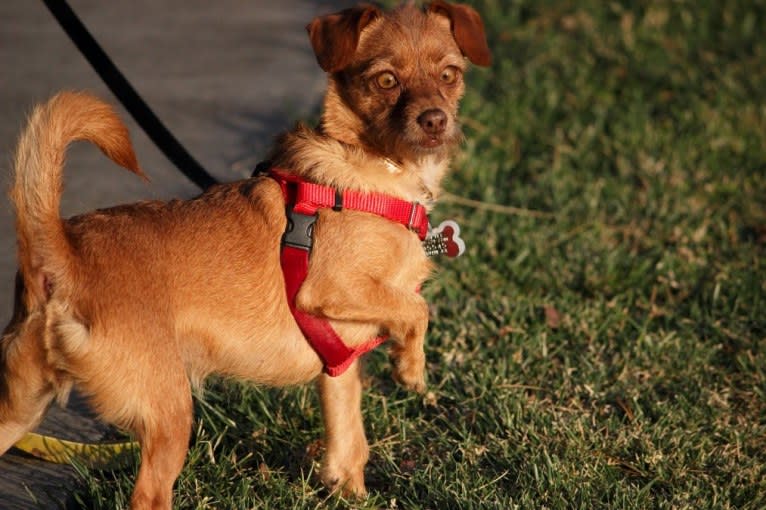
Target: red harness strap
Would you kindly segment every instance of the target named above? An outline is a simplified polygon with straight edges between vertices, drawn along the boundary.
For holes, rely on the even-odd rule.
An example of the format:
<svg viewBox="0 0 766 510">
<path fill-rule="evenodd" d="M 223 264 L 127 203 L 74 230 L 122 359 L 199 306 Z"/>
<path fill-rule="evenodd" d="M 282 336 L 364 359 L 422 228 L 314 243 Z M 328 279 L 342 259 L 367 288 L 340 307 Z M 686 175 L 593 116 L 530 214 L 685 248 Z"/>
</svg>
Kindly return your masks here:
<svg viewBox="0 0 766 510">
<path fill-rule="evenodd" d="M 337 211 L 345 209 L 371 213 L 401 224 L 417 233 L 422 241 L 428 232 L 428 218 L 425 208 L 421 205 L 378 193 L 364 193 L 347 190 L 342 192 L 331 187 L 307 182 L 295 175 L 273 168 L 267 173 L 280 184 L 287 206 L 288 225 L 282 240 L 281 264 L 285 280 L 288 302 L 292 313 L 299 327 L 310 344 L 323 361 L 326 373 L 333 377 L 342 374 L 355 359 L 384 342 L 386 337 L 376 337 L 356 347 L 348 347 L 334 330 L 327 319 L 311 315 L 296 308 L 295 298 L 308 273 L 310 251 L 313 243 L 313 230 L 319 208 L 330 208 Z"/>
</svg>

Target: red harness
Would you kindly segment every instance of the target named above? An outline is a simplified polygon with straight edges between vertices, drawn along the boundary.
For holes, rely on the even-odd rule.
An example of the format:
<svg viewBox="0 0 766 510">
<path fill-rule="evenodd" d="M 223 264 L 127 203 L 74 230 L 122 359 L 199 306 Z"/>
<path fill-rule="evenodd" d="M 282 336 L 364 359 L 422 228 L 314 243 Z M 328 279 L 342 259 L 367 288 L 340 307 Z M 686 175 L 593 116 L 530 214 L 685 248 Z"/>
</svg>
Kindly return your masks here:
<svg viewBox="0 0 766 510">
<path fill-rule="evenodd" d="M 391 196 L 378 193 L 365 193 L 347 190 L 341 191 L 331 187 L 307 182 L 297 176 L 272 167 L 267 173 L 280 184 L 285 199 L 288 223 L 282 239 L 281 264 L 285 280 L 288 302 L 295 320 L 309 343 L 323 361 L 326 373 L 333 377 L 342 374 L 355 359 L 384 342 L 387 337 L 377 337 L 353 348 L 347 346 L 334 330 L 327 319 L 316 317 L 296 308 L 295 298 L 308 273 L 309 258 L 313 242 L 313 230 L 319 209 L 330 208 L 336 211 L 346 209 L 374 214 L 400 224 L 413 231 L 423 240 L 428 232 L 428 218 L 425 208 L 416 202 L 408 202 Z"/>
</svg>

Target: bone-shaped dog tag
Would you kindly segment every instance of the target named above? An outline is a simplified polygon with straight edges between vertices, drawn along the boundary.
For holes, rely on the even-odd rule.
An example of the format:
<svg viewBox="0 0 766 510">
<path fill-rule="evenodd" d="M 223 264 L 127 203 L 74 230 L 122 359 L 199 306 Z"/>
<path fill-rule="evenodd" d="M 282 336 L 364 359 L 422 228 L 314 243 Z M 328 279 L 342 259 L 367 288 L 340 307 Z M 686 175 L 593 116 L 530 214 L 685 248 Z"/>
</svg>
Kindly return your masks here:
<svg viewBox="0 0 766 510">
<path fill-rule="evenodd" d="M 455 258 L 463 254 L 465 250 L 465 244 L 460 235 L 460 229 L 457 223 L 452 220 L 445 220 L 437 227 L 430 230 L 426 238 L 423 242 L 424 249 L 429 257 L 441 254 L 445 254 L 451 258 Z"/>
</svg>

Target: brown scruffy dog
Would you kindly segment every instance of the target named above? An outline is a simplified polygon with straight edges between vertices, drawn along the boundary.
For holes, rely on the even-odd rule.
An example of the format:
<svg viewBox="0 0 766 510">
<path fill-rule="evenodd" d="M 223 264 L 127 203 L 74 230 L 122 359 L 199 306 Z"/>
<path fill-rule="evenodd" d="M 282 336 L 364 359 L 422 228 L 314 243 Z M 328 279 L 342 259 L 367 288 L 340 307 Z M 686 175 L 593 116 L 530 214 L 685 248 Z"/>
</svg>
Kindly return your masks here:
<svg viewBox="0 0 766 510">
<path fill-rule="evenodd" d="M 323 362 L 297 323 L 291 307 L 328 323 L 347 346 L 354 349 L 380 334 L 391 336 L 395 378 L 410 390 L 425 390 L 423 343 L 428 321 L 427 303 L 416 291 L 432 269 L 418 236 L 401 223 L 363 210 L 323 207 L 317 214 L 307 276 L 293 300 L 288 299 L 280 258 L 287 222 L 284 183 L 268 175 L 214 187 L 191 201 L 147 202 L 100 210 L 63 221 L 59 215 L 63 163 L 67 145 L 74 140 L 89 140 L 116 162 L 142 176 L 125 127 L 109 106 L 86 94 L 62 93 L 35 109 L 18 145 L 12 198 L 17 212 L 19 271 L 16 310 L 0 345 L 0 455 L 39 422 L 53 399 L 63 400 L 75 385 L 104 420 L 134 433 L 141 445 L 141 465 L 131 502 L 132 509 L 171 508 L 172 488 L 185 460 L 192 419 L 191 389 L 212 372 L 282 387 L 318 379 L 327 444 L 320 477 L 331 489 L 362 496 L 368 451 L 360 408 L 361 388 L 358 361 L 336 378 L 323 372 Z M 480 16 L 470 7 L 433 0 L 424 10 L 408 5 L 387 13 L 367 4 L 313 20 L 307 28 L 318 62 L 329 78 L 321 123 L 315 130 L 300 126 L 278 140 L 270 161 L 280 172 L 345 193 L 377 194 L 430 206 L 437 197 L 452 151 L 462 137 L 456 117 L 466 61 L 488 66 L 490 57 Z"/>
</svg>

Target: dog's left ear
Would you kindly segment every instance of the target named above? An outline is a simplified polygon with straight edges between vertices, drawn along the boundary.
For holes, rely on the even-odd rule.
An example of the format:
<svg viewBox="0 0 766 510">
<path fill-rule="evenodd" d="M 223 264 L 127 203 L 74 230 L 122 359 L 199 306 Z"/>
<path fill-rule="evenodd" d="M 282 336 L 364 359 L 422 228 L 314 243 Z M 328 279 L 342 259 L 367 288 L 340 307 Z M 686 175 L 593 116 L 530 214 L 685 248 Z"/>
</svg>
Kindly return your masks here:
<svg viewBox="0 0 766 510">
<path fill-rule="evenodd" d="M 342 70 L 350 64 L 356 51 L 361 31 L 371 22 L 383 13 L 376 7 L 365 3 L 356 7 L 350 8 L 337 13 L 315 18 L 306 28 L 319 65 L 325 72 L 337 72 Z"/>
<path fill-rule="evenodd" d="M 453 36 L 463 54 L 474 64 L 485 67 L 491 65 L 491 53 L 487 44 L 483 21 L 478 13 L 469 6 L 461 4 L 450 4 L 442 0 L 434 0 L 428 6 L 427 11 L 444 15 L 450 19 Z"/>
</svg>

